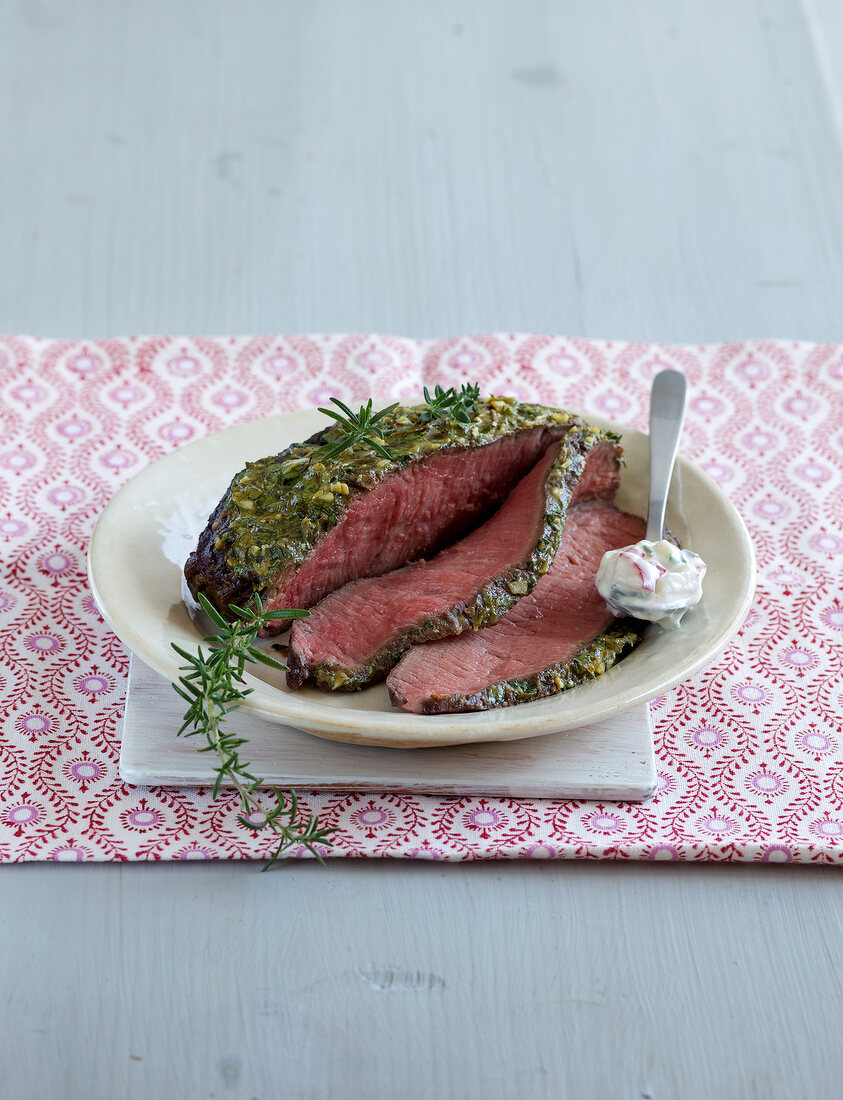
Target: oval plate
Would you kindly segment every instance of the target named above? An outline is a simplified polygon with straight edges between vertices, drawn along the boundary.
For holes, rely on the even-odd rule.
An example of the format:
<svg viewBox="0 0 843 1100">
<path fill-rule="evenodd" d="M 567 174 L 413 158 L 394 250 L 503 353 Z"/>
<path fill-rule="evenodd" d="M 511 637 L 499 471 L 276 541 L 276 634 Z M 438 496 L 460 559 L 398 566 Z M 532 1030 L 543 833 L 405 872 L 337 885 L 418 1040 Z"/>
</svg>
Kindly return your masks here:
<svg viewBox="0 0 843 1100">
<path fill-rule="evenodd" d="M 681 629 L 667 634 L 651 626 L 640 645 L 604 676 L 555 697 L 486 712 L 431 716 L 412 715 L 391 707 L 384 683 L 356 693 L 324 693 L 312 688 L 289 692 L 282 674 L 260 665 L 247 678 L 253 692 L 243 704 L 258 715 L 328 739 L 362 744 L 412 748 L 533 737 L 600 721 L 636 703 L 652 699 L 704 667 L 726 646 L 744 620 L 755 589 L 755 564 L 751 541 L 742 519 L 721 489 L 689 460 L 679 457 L 667 511 L 667 526 L 682 543 L 700 553 L 708 565 L 703 602 L 685 616 Z M 249 460 L 256 460 L 306 438 L 325 425 L 325 417 L 314 409 L 237 425 L 179 449 L 144 469 L 116 494 L 98 520 L 91 539 L 88 560 L 90 586 L 104 618 L 123 643 L 152 668 L 171 681 L 178 678 L 180 659 L 170 646 L 173 641 L 192 651 L 201 639 L 182 599 L 182 566 L 233 475 Z M 623 509 L 645 516 L 647 505 L 648 439 L 645 434 L 590 416 L 589 421 L 622 433 L 626 460 L 616 504 Z"/>
</svg>

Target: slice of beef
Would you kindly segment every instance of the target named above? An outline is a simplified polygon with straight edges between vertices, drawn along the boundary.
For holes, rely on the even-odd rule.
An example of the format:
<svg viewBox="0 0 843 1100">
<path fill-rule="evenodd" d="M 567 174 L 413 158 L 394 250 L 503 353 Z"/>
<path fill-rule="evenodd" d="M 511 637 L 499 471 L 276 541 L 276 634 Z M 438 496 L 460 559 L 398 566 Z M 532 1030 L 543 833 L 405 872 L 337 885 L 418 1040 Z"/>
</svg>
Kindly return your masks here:
<svg viewBox="0 0 843 1100">
<path fill-rule="evenodd" d="M 612 438 L 561 410 L 494 397 L 479 402 L 468 425 L 445 419 L 426 419 L 425 407 L 397 408 L 383 420 L 384 442 L 392 458 L 385 459 L 361 443 L 327 458 L 323 446 L 336 443 L 337 428 L 328 428 L 310 440 L 248 465 L 237 474 L 210 519 L 186 565 L 185 576 L 194 598 L 202 592 L 225 616 L 231 603 L 244 604 L 258 594 L 266 607 L 309 607 L 348 581 L 382 574 L 416 559 L 434 554 L 487 519 L 551 445 L 564 437 L 578 435 L 591 440 Z"/>
<path fill-rule="evenodd" d="M 636 542 L 645 534 L 645 523 L 640 518 L 620 511 L 604 499 L 581 503 L 569 511 L 558 551 L 549 572 L 538 582 L 532 594 L 519 601 L 501 621 L 491 627 L 410 649 L 388 676 L 387 683 L 393 703 L 417 714 L 481 710 L 532 700 L 559 692 L 605 672 L 626 649 L 637 643 L 644 625 L 630 619 L 616 621 L 595 588 L 594 577 L 605 551 Z"/>
<path fill-rule="evenodd" d="M 433 455 L 425 461 L 410 464 L 372 490 L 361 494 L 348 506 L 338 524 L 324 535 L 300 567 L 279 577 L 267 593 L 268 606 L 309 607 L 351 580 L 381 575 L 422 556 L 430 555 L 464 534 L 498 506 L 512 488 L 562 432 L 543 428 L 504 438 L 488 446 Z"/>
<path fill-rule="evenodd" d="M 569 502 L 597 495 L 613 497 L 619 483 L 619 463 L 616 444 L 605 440 L 591 446 L 580 435 L 553 445 L 510 494 L 498 511 L 478 529 L 428 561 L 420 561 L 378 577 L 349 583 L 321 601 L 308 618 L 296 621 L 291 634 L 287 681 L 292 688 L 310 680 L 327 689 L 354 690 L 382 677 L 411 645 L 474 630 L 498 621 L 521 597 L 531 591 L 550 566 L 559 543 Z"/>
</svg>

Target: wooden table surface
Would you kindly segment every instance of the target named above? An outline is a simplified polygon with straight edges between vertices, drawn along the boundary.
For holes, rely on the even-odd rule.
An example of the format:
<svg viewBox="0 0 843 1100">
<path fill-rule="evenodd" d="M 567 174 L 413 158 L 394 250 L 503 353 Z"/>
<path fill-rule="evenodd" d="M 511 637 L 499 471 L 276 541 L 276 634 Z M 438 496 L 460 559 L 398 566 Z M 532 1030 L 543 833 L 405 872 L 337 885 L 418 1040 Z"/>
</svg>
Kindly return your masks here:
<svg viewBox="0 0 843 1100">
<path fill-rule="evenodd" d="M 425 0 L 310 0 L 162 0 L 140 4 L 110 0 L 7 0 L 0 7 L 0 329 L 47 336 L 377 330 L 415 336 L 506 330 L 694 342 L 767 335 L 843 342 L 843 5 L 827 0 L 635 0 Z M 365 861 L 257 872 L 256 866 L 13 866 L 0 871 L 0 1098 L 135 1098 L 532 1097 L 646 1099 L 839 1097 L 843 1088 L 843 912 L 840 874 L 819 868 L 504 863 L 444 866 Z"/>
</svg>

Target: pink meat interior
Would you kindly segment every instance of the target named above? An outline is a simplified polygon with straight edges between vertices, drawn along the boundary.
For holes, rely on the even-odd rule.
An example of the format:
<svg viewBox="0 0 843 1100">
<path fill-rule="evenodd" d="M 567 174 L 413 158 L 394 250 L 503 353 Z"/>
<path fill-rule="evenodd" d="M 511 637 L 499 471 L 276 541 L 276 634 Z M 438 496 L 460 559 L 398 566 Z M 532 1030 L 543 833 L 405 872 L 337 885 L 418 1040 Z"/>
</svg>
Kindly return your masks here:
<svg viewBox="0 0 843 1100">
<path fill-rule="evenodd" d="M 531 469 L 553 441 L 564 436 L 567 426 L 540 428 L 503 438 L 486 446 L 435 454 L 421 462 L 412 463 L 351 503 L 338 524 L 323 537 L 296 573 L 282 576 L 265 601 L 265 607 L 308 607 L 350 581 L 380 575 L 436 551 L 465 534 L 502 502 L 517 482 Z"/>
<path fill-rule="evenodd" d="M 429 561 L 421 561 L 381 576 L 351 583 L 321 601 L 307 619 L 296 621 L 291 636 L 291 645 L 305 665 L 324 665 L 357 668 L 363 666 L 390 640 L 417 625 L 471 601 L 487 582 L 530 557 L 543 529 L 546 497 L 545 480 L 550 466 L 559 453 L 559 444 L 554 444 L 518 484 L 498 511 L 479 528 Z"/>
<path fill-rule="evenodd" d="M 636 542 L 644 536 L 644 520 L 620 511 L 607 501 L 598 498 L 578 505 L 569 512 L 563 538 L 551 569 L 539 582 L 531 595 L 522 598 L 501 622 L 481 630 L 411 648 L 392 671 L 387 681 L 393 700 L 410 712 L 423 713 L 426 700 L 471 694 L 506 680 L 532 676 L 551 665 L 570 661 L 581 648 L 607 628 L 614 619 L 594 585 L 594 577 L 605 551 Z"/>
<path fill-rule="evenodd" d="M 572 506 L 584 500 L 599 498 L 611 501 L 617 493 L 620 482 L 619 459 L 619 448 L 609 440 L 600 443 L 589 453 L 584 470 L 575 487 L 570 504 Z"/>
</svg>

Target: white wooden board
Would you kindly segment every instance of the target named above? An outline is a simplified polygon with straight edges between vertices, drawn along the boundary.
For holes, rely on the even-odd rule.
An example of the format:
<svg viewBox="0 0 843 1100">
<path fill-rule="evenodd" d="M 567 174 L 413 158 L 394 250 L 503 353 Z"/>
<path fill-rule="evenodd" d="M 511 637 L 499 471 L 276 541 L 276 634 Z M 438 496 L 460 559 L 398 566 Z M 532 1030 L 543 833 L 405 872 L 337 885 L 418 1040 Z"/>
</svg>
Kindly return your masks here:
<svg viewBox="0 0 843 1100">
<path fill-rule="evenodd" d="M 593 799 L 642 800 L 655 791 L 656 774 L 648 707 L 641 705 L 599 724 L 525 740 L 418 750 L 368 747 L 328 741 L 243 712 L 231 719 L 249 740 L 247 759 L 267 784 L 312 789 L 341 789 Z M 131 664 L 120 760 L 120 775 L 129 783 L 139 785 L 207 785 L 215 779 L 211 755 L 198 753 L 196 739 L 176 737 L 183 707 L 167 682 L 133 656 Z"/>
</svg>

